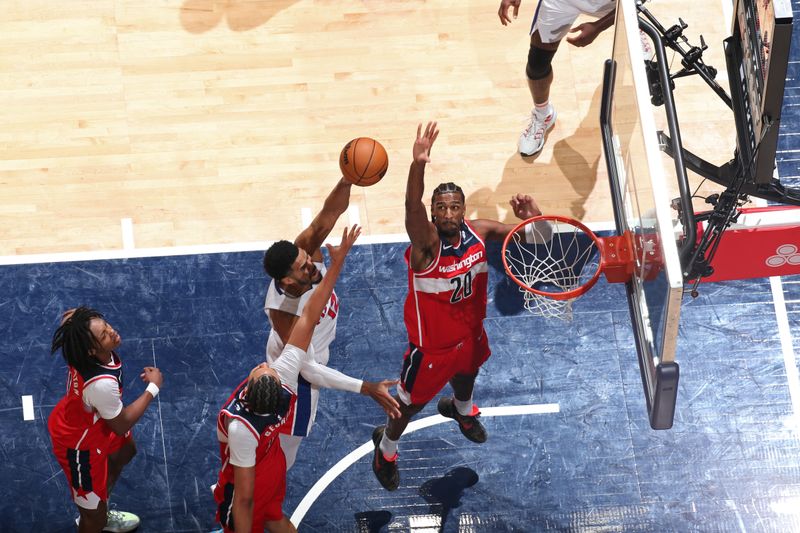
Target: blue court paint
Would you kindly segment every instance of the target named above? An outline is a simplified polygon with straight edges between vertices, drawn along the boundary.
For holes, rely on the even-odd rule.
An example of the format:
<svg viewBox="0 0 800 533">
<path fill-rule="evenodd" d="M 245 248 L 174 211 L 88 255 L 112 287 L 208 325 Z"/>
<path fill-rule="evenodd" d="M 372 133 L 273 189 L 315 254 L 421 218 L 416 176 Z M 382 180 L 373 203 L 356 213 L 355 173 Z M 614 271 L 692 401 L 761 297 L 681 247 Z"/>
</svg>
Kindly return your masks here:
<svg viewBox="0 0 800 533">
<path fill-rule="evenodd" d="M 649 430 L 623 289 L 603 282 L 575 304 L 572 324 L 531 317 L 522 308 L 520 295 L 493 259 L 490 271 L 490 299 L 486 328 L 494 351 L 478 380 L 474 399 L 483 409 L 514 405 L 558 403 L 560 412 L 545 416 L 484 417 L 491 438 L 484 446 L 467 442 L 451 422 L 406 435 L 400 442 L 401 487 L 388 494 L 374 480 L 367 455 L 337 476 L 309 507 L 300 531 L 333 531 L 383 527 L 383 531 L 407 531 L 415 524 L 444 524 L 443 531 L 546 531 L 603 528 L 643 531 L 740 528 L 785 531 L 798 526 L 798 515 L 786 512 L 796 495 L 796 475 L 800 462 L 799 436 L 787 423 L 793 413 L 769 280 L 751 280 L 703 286 L 700 298 L 685 303 L 679 342 L 682 378 L 674 429 L 662 433 Z M 266 285 L 258 252 L 2 267 L 0 277 L 6 319 L 0 339 L 6 363 L 0 374 L 6 393 L 0 399 L 2 473 L 7 481 L 0 517 L 8 531 L 70 531 L 74 514 L 64 478 L 51 454 L 45 419 L 64 390 L 65 364 L 48 354 L 49 340 L 63 308 L 85 302 L 100 308 L 123 337 L 126 403 L 143 391 L 137 369 L 155 363 L 166 375 L 162 392 L 135 429 L 139 453 L 114 490 L 114 503 L 143 517 L 142 532 L 211 531 L 214 511 L 210 488 L 220 467 L 214 417 L 231 390 L 263 356 L 268 330 L 262 308 Z M 342 297 L 342 317 L 330 364 L 358 378 L 396 378 L 405 344 L 402 310 L 406 281 L 401 255 L 406 244 L 380 244 L 355 247 L 336 290 Z M 315 428 L 301 447 L 297 463 L 290 472 L 285 511 L 290 514 L 317 481 L 340 459 L 369 440 L 372 428 L 386 419 L 367 397 L 324 390 Z M 791 336 L 797 347 L 800 286 L 798 279 L 782 279 Z M 37 420 L 22 423 L 19 400 L 22 393 L 33 395 Z M 459 497 L 443 501 L 441 487 L 452 487 Z M 14 495 L 36 492 L 36 504 Z M 435 405 L 429 405 L 419 417 L 435 415 Z"/>
</svg>

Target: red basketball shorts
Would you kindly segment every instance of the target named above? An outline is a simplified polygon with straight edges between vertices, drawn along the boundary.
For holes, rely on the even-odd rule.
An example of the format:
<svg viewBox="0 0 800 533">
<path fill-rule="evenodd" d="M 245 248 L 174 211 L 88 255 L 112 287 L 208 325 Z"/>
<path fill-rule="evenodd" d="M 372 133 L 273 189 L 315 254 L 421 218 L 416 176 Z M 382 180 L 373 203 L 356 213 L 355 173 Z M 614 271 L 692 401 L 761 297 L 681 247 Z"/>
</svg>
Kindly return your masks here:
<svg viewBox="0 0 800 533">
<path fill-rule="evenodd" d="M 256 473 L 253 500 L 252 532 L 262 533 L 265 529 L 265 522 L 280 520 L 283 516 L 282 506 L 286 491 L 286 465 L 284 453 L 278 448 L 276 453 L 270 453 L 260 462 L 256 466 Z M 232 507 L 235 488 L 233 482 L 233 467 L 228 465 L 231 470 L 228 483 L 217 483 L 214 489 L 214 498 L 217 504 L 217 520 L 223 527 L 225 533 L 233 533 L 235 527 Z M 272 445 L 278 446 L 277 442 Z"/>
<path fill-rule="evenodd" d="M 478 370 L 491 354 L 485 329 L 481 329 L 480 334 L 475 337 L 467 338 L 452 347 L 434 350 L 427 348 L 423 350 L 410 343 L 404 357 L 400 386 L 397 391 L 401 399 L 407 404 L 422 405 L 433 399 L 456 374 L 470 375 L 477 374 Z"/>
<path fill-rule="evenodd" d="M 100 502 L 108 499 L 107 481 L 108 475 L 108 456 L 114 453 L 127 443 L 132 441 L 132 437 L 129 431 L 123 436 L 119 436 L 110 431 L 108 427 L 100 428 L 91 427 L 86 435 L 71 447 L 63 444 L 56 438 L 52 436 L 53 451 L 61 467 L 64 471 L 71 489 L 72 497 L 77 506 L 91 510 L 97 509 Z"/>
</svg>

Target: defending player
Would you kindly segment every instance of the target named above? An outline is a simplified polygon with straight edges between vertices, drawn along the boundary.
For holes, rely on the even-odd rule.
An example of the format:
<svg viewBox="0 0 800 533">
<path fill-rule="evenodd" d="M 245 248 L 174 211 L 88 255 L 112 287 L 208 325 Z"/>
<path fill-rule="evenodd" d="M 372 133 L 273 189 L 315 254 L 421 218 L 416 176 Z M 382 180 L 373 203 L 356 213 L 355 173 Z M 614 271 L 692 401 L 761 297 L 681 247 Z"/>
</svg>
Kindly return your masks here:
<svg viewBox="0 0 800 533">
<path fill-rule="evenodd" d="M 439 414 L 456 420 L 462 433 L 471 441 L 481 443 L 487 439 L 486 431 L 478 418 L 479 410 L 473 403 L 473 388 L 479 369 L 491 353 L 482 323 L 486 313 L 488 267 L 484 239 L 502 240 L 515 226 L 492 220 L 465 220 L 465 198 L 462 189 L 453 183 L 442 183 L 433 192 L 429 221 L 426 207 L 422 202 L 425 166 L 430 160 L 430 150 L 439 133 L 435 123 L 428 123 L 423 135 L 419 125 L 407 184 L 405 224 L 411 243 L 405 254 L 408 270 L 409 289 L 403 314 L 410 342 L 404 358 L 398 395 L 402 416 L 376 428 L 373 433 L 374 452 L 372 469 L 384 489 L 395 490 L 399 484 L 397 461 L 398 440 L 411 419 L 450 382 L 454 396 L 441 398 L 438 404 Z M 516 216 L 522 220 L 542 214 L 532 197 L 517 194 L 510 202 Z M 550 224 L 544 223 L 536 229 L 543 239 L 550 239 Z M 525 227 L 526 240 L 534 243 L 532 228 Z"/>
<path fill-rule="evenodd" d="M 121 337 L 96 310 L 81 306 L 64 313 L 62 322 L 52 338 L 51 353 L 61 350 L 68 367 L 67 391 L 49 416 L 48 425 L 54 453 L 66 476 L 71 489 L 72 497 L 79 511 L 78 533 L 121 532 L 133 531 L 139 524 L 139 518 L 133 514 L 108 509 L 108 497 L 123 468 L 136 454 L 135 442 L 130 430 L 140 418 L 161 387 L 163 379 L 160 371 L 153 367 L 145 367 L 140 377 L 148 384 L 144 392 L 132 404 L 122 407 L 122 363 L 116 351 L 121 342 Z"/>
</svg>

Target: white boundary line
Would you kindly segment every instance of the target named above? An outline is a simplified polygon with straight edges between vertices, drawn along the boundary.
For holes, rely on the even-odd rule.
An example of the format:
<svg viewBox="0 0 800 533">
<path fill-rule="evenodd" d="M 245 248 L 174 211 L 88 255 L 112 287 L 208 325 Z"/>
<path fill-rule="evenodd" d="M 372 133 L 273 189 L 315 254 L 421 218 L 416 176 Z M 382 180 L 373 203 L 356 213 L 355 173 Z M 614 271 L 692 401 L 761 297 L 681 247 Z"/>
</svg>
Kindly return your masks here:
<svg viewBox="0 0 800 533">
<path fill-rule="evenodd" d="M 297 506 L 290 519 L 293 524 L 298 527 L 311 506 L 325 489 L 342 473 L 360 459 L 374 451 L 374 446 L 371 439 L 348 454 L 332 467 L 315 483 Z M 511 416 L 531 414 L 547 414 L 560 412 L 559 404 L 533 404 L 529 405 L 508 406 L 481 408 L 481 417 L 502 416 Z M 410 423 L 405 430 L 405 435 L 431 426 L 450 421 L 451 420 L 440 415 L 433 415 Z"/>
<path fill-rule="evenodd" d="M 33 399 L 32 395 L 25 395 L 21 396 L 23 415 L 23 421 L 35 420 Z"/>
<path fill-rule="evenodd" d="M 77 252 L 0 256 L 0 266 L 9 265 L 54 263 L 61 262 L 124 259 L 150 257 L 161 257 L 223 253 L 262 251 L 266 250 L 274 241 L 253 241 L 246 242 L 223 244 L 214 244 L 151 248 L 123 249 Z M 360 236 L 358 243 L 362 245 L 409 242 L 406 234 L 389 234 L 377 236 Z M 331 239 L 327 242 L 339 243 Z"/>
<path fill-rule="evenodd" d="M 131 250 L 135 248 L 134 234 L 133 229 L 133 222 L 131 218 L 122 218 L 121 221 L 121 226 L 123 249 L 127 250 Z"/>
<path fill-rule="evenodd" d="M 771 287 L 778 331 L 787 377 L 787 382 L 791 401 L 793 408 L 793 427 L 800 428 L 800 377 L 795 356 L 782 283 L 780 277 L 774 276 L 769 278 Z"/>
<path fill-rule="evenodd" d="M 173 256 L 262 251 L 266 250 L 274 241 L 253 241 L 249 242 L 214 244 L 208 244 L 166 247 L 118 249 L 89 251 L 0 256 L 0 266 L 100 260 L 107 260 L 152 257 L 168 257 Z M 405 243 L 409 242 L 408 236 L 404 233 L 370 236 L 360 235 L 357 245 Z M 613 221 L 587 224 L 594 232 L 615 230 Z M 337 244 L 340 236 L 332 234 L 326 242 Z"/>
</svg>

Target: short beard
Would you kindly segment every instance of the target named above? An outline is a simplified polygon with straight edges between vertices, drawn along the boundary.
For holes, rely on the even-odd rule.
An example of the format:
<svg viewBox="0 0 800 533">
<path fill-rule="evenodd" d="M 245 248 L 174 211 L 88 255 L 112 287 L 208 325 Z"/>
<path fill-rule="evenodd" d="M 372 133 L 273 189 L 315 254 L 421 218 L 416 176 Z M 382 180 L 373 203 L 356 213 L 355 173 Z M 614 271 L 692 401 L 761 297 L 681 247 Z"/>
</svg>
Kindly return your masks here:
<svg viewBox="0 0 800 533">
<path fill-rule="evenodd" d="M 458 237 L 459 233 L 459 227 L 457 226 L 452 230 L 440 227 L 436 227 L 440 236 L 448 239 Z"/>
</svg>

